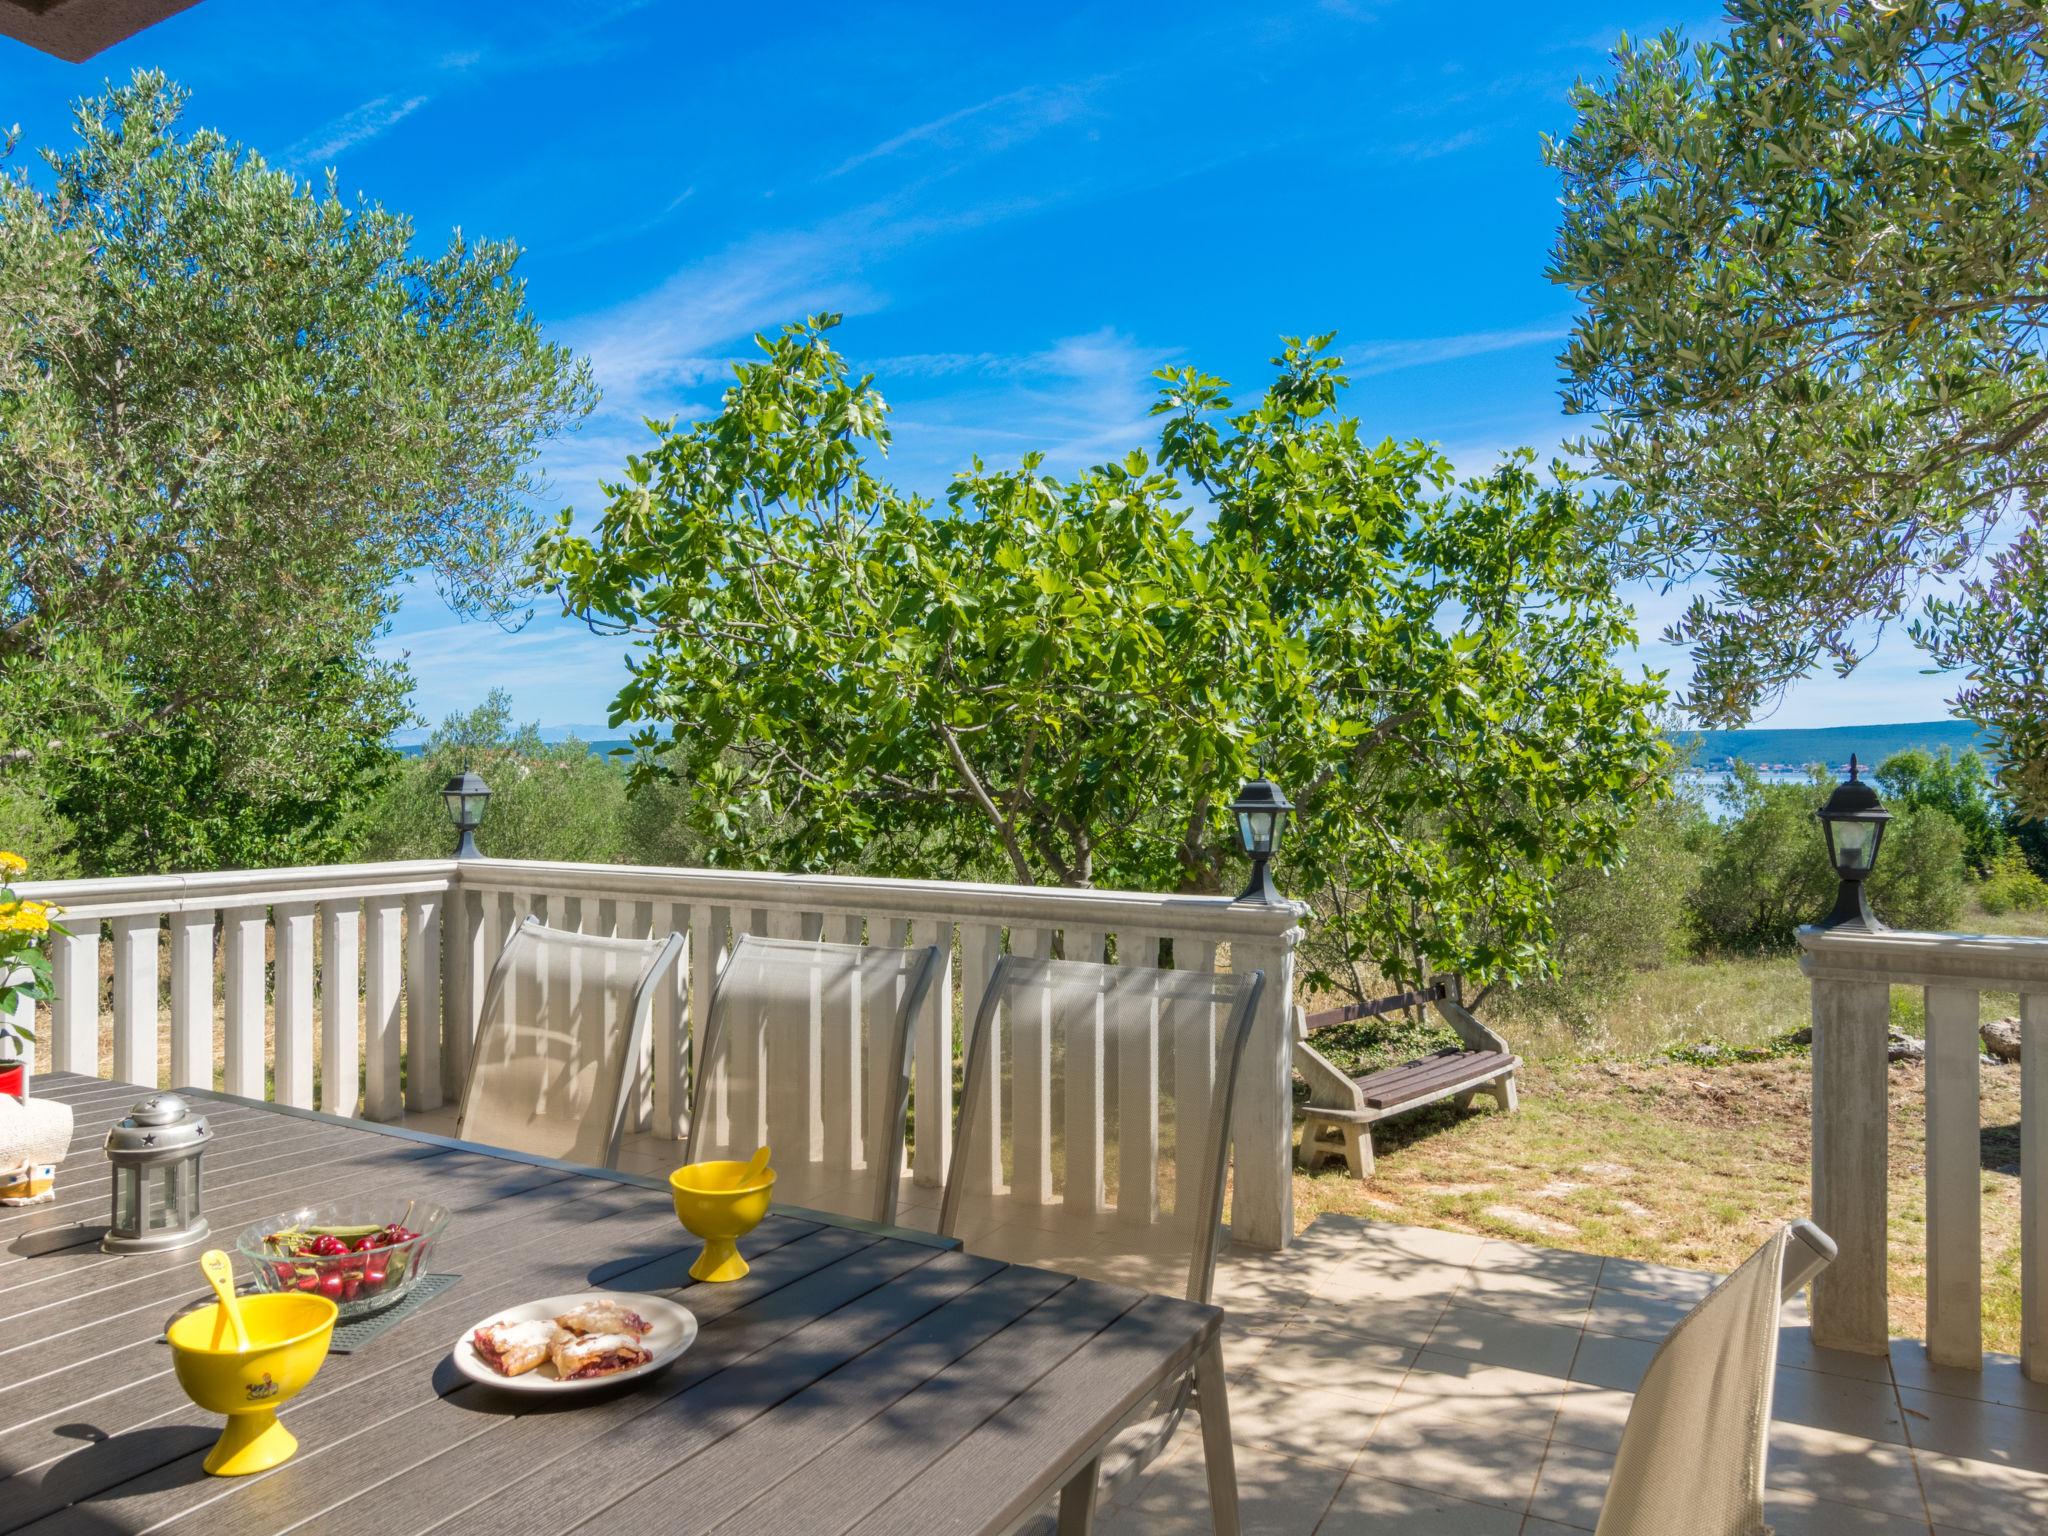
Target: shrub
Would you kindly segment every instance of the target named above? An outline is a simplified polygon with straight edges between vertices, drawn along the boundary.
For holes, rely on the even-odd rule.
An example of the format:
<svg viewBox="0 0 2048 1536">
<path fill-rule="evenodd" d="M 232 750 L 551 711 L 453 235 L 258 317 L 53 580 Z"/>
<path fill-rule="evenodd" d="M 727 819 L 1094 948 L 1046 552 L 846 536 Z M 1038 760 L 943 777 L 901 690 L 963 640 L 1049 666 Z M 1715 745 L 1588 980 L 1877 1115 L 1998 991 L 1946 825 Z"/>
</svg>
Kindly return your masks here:
<svg viewBox="0 0 2048 1536">
<path fill-rule="evenodd" d="M 1962 836 L 1965 856 L 1973 871 L 1985 875 L 2009 843 L 2005 809 L 1996 783 L 1982 757 L 1972 749 L 1956 756 L 1946 747 L 1937 756 L 1915 747 L 1889 756 L 1877 769 L 1873 778 L 1893 812 L 1908 808 L 1940 810 L 1956 821 Z"/>
<path fill-rule="evenodd" d="M 1704 950 L 1783 951 L 1796 947 L 1795 928 L 1823 916 L 1833 904 L 1838 883 L 1813 815 L 1832 790 L 1826 775 L 1817 772 L 1805 783 L 1766 784 L 1747 765 L 1737 764 L 1723 798 L 1734 815 L 1723 827 L 1703 868 L 1691 903 L 1694 940 Z M 1961 904 L 1965 876 L 1964 837 L 1955 820 L 1939 809 L 1909 806 L 1897 811 L 1886 833 L 1869 890 L 1871 905 L 1888 924 L 1908 928 L 1942 928 L 1953 922 Z"/>
<path fill-rule="evenodd" d="M 2048 882 L 2037 873 L 2017 847 L 2008 847 L 1994 860 L 1989 872 L 1977 888 L 1978 900 L 1986 912 L 1998 914 L 2020 911 L 2036 911 L 2048 906 Z"/>
<path fill-rule="evenodd" d="M 406 759 L 357 826 L 357 857 L 370 860 L 445 857 L 456 838 L 439 797 L 442 784 L 467 763 L 485 778 L 493 792 L 478 840 L 485 852 L 497 857 L 592 862 L 628 862 L 626 774 L 612 758 L 592 754 L 582 741 L 543 744 L 535 726 L 512 727 L 509 695 L 494 689 L 484 704 L 469 713 L 448 716 L 418 757 Z"/>
</svg>

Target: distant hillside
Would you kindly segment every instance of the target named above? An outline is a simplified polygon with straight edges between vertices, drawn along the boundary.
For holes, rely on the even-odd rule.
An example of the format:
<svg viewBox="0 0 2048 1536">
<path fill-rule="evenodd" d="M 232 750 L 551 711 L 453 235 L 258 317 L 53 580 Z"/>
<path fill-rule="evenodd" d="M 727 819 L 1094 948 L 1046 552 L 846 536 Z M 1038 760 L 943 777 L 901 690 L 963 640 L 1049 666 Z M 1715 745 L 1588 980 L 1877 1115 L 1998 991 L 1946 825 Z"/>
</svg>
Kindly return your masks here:
<svg viewBox="0 0 2048 1536">
<path fill-rule="evenodd" d="M 1844 726 L 1818 729 L 1768 729 L 1681 731 L 1671 733 L 1674 742 L 1694 749 L 1693 767 L 1704 772 L 1724 771 L 1737 759 L 1757 768 L 1798 770 L 1814 764 L 1841 770 L 1853 752 L 1866 765 L 1875 766 L 1893 753 L 1917 747 L 1936 753 L 1945 748 L 1955 753 L 1986 748 L 1984 734 L 1975 724 L 1953 718 L 1919 723 Z"/>
</svg>

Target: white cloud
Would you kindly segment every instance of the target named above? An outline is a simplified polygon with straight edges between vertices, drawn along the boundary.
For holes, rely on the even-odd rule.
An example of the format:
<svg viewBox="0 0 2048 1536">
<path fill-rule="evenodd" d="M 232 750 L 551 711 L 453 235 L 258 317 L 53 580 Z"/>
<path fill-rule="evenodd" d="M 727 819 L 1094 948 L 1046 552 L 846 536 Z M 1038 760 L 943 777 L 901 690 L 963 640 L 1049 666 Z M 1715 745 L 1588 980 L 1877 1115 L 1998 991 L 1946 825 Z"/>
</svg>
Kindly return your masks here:
<svg viewBox="0 0 2048 1536">
<path fill-rule="evenodd" d="M 1099 84 L 1099 80 L 1051 87 L 1027 87 L 998 95 L 907 129 L 842 162 L 829 174 L 835 177 L 922 144 L 985 156 L 1027 141 L 1048 129 L 1074 119 L 1084 111 L 1088 97 Z"/>
<path fill-rule="evenodd" d="M 1560 321 L 1538 325 L 1467 333 L 1452 336 L 1348 345 L 1342 348 L 1351 377 L 1364 377 L 1414 367 L 1438 364 L 1543 343 L 1554 343 L 1569 335 L 1569 323 Z"/>
<path fill-rule="evenodd" d="M 365 102 L 293 145 L 287 154 L 286 163 L 295 169 L 329 162 L 351 148 L 375 138 L 388 131 L 430 100 L 429 96 L 421 94 L 399 101 L 390 96 L 381 96 Z"/>
</svg>

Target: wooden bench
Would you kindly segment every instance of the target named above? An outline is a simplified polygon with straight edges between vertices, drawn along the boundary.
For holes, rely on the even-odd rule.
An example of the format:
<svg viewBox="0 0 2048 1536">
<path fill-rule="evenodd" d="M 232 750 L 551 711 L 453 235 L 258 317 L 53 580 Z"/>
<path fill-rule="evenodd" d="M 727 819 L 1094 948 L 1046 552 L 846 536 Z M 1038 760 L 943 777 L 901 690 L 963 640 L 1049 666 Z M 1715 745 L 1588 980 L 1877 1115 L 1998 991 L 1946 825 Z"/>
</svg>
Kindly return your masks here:
<svg viewBox="0 0 2048 1536">
<path fill-rule="evenodd" d="M 1309 1102 L 1296 1110 L 1303 1122 L 1301 1153 L 1306 1172 L 1315 1173 L 1324 1163 L 1341 1157 L 1354 1178 L 1370 1178 L 1375 1166 L 1369 1127 L 1375 1122 L 1451 1097 L 1462 1111 L 1479 1092 L 1493 1097 L 1503 1113 L 1518 1108 L 1514 1074 L 1521 1062 L 1502 1037 L 1479 1021 L 1457 1001 L 1449 984 L 1437 983 L 1425 991 L 1308 1016 L 1295 1009 L 1294 1065 L 1309 1085 Z M 1460 1037 L 1460 1044 L 1391 1068 L 1356 1077 L 1346 1074 L 1308 1042 L 1313 1031 L 1337 1023 L 1396 1011 L 1428 1002 Z"/>
</svg>

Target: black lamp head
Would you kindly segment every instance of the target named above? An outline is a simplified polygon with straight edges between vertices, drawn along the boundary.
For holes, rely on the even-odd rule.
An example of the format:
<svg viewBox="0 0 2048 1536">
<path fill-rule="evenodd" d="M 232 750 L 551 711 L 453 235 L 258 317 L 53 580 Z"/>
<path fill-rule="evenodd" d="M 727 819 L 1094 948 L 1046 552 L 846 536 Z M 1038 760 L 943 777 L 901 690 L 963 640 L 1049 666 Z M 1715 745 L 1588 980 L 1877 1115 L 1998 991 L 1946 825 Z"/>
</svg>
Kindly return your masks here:
<svg viewBox="0 0 2048 1536">
<path fill-rule="evenodd" d="M 1884 809 L 1875 788 L 1860 779 L 1860 763 L 1852 753 L 1848 778 L 1838 784 L 1814 817 L 1822 824 L 1830 861 L 1841 883 L 1836 905 L 1822 927 L 1860 927 L 1874 932 L 1883 928 L 1871 912 L 1862 889 L 1875 864 L 1890 813 Z"/>
<path fill-rule="evenodd" d="M 440 792 L 451 820 L 460 834 L 456 856 L 460 858 L 481 856 L 473 837 L 483 818 L 486 806 L 492 792 L 483 779 L 466 766 L 463 771 L 448 780 Z"/>
<path fill-rule="evenodd" d="M 1276 784 L 1262 776 L 1246 783 L 1229 806 L 1237 821 L 1241 845 L 1253 863 L 1250 884 L 1237 901 L 1272 905 L 1285 904 L 1285 899 L 1273 884 L 1268 868 L 1294 806 Z"/>
</svg>

